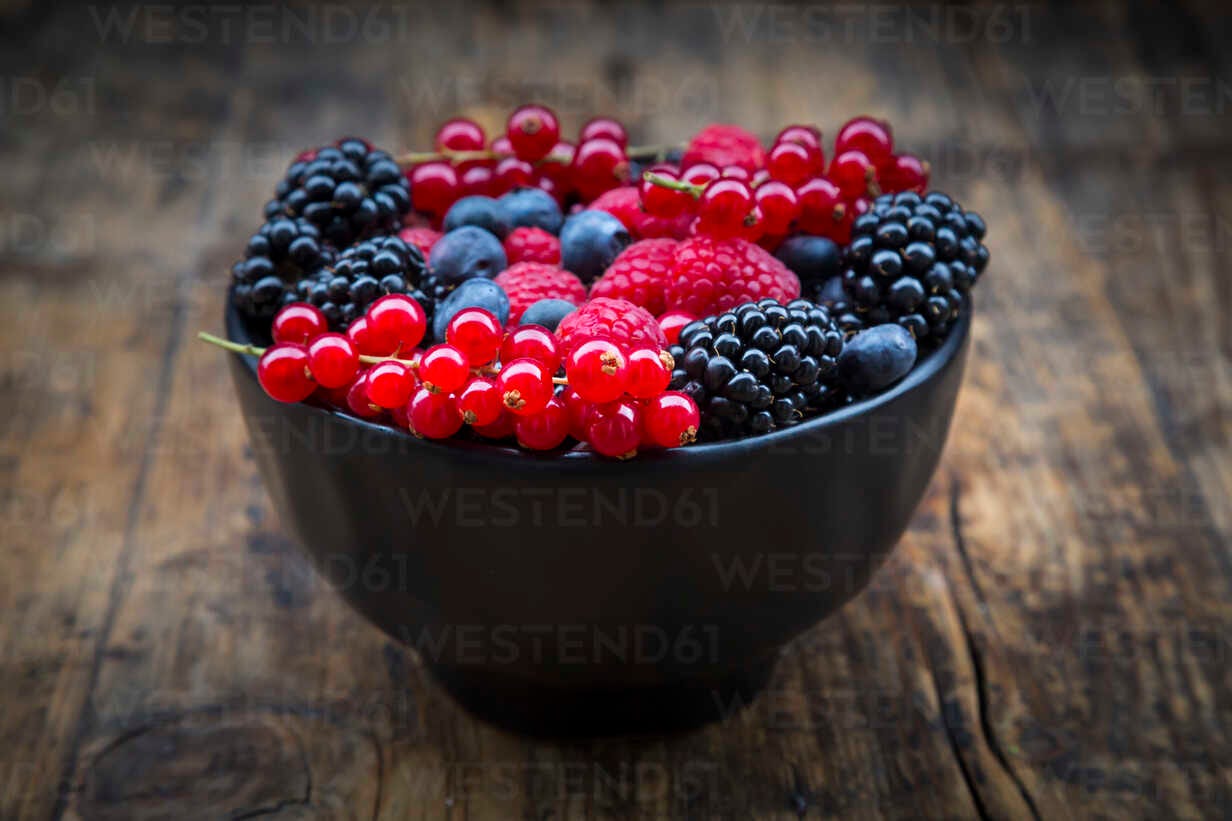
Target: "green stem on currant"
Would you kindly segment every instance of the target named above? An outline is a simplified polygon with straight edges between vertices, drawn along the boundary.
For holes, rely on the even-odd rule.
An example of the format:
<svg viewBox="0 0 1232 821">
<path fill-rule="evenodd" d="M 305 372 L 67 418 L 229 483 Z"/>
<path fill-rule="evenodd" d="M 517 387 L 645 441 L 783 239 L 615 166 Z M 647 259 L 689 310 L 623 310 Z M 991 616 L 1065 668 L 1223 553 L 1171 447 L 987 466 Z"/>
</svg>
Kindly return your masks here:
<svg viewBox="0 0 1232 821">
<path fill-rule="evenodd" d="M 405 168 L 421 163 L 443 160 L 454 162 L 462 162 L 474 160 L 500 160 L 514 155 L 485 150 L 461 151 L 448 150 L 440 152 L 406 152 L 394 158 L 398 165 Z M 670 144 L 653 145 L 629 147 L 625 152 L 630 159 L 660 159 L 670 151 L 681 146 Z M 567 156 L 550 154 L 534 164 L 539 165 L 546 163 L 567 164 L 571 158 Z"/>
<path fill-rule="evenodd" d="M 655 185 L 669 189 L 684 192 L 689 194 L 695 198 L 699 198 L 705 187 L 682 180 L 675 180 L 664 177 L 651 171 L 647 171 L 643 173 L 643 179 Z"/>
</svg>

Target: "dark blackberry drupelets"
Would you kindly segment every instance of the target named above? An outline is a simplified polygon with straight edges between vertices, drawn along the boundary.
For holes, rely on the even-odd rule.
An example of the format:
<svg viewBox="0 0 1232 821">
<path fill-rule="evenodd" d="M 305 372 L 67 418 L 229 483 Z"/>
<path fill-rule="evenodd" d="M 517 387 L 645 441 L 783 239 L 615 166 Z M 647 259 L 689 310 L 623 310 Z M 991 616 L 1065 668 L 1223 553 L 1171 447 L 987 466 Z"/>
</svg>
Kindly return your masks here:
<svg viewBox="0 0 1232 821">
<path fill-rule="evenodd" d="M 322 238 L 338 249 L 345 249 L 358 239 L 396 230 L 411 204 L 408 182 L 396 162 L 387 152 L 372 148 L 365 140 L 350 138 L 306 154 L 292 163 L 264 209 L 267 219 L 279 215 L 305 218 L 320 230 Z"/>
<path fill-rule="evenodd" d="M 245 251 L 245 258 L 233 265 L 234 302 L 241 312 L 251 317 L 262 318 L 272 317 L 281 306 L 295 300 L 294 284 L 300 280 L 316 273 L 334 261 L 336 252 L 321 240 L 318 228 L 305 219 L 276 216 L 268 221 L 250 238 Z"/>
<path fill-rule="evenodd" d="M 393 293 L 409 295 L 420 303 L 430 320 L 435 303 L 422 289 L 426 276 L 426 267 L 422 252 L 393 234 L 363 240 L 342 253 L 332 265 L 300 280 L 293 289 L 294 300 L 308 302 L 323 310 L 332 330 L 341 331 L 346 329 L 352 321 L 363 314 L 371 303 L 381 296 Z"/>
<path fill-rule="evenodd" d="M 676 363 L 671 388 L 684 391 L 696 400 L 702 415 L 702 438 L 710 440 L 760 434 L 798 422 L 809 409 L 825 408 L 840 399 L 834 387 L 835 364 L 843 346 L 843 335 L 826 308 L 805 300 L 796 300 L 783 305 L 769 298 L 753 303 L 746 303 L 724 313 L 693 322 L 681 331 L 678 344 L 670 349 Z"/>
<path fill-rule="evenodd" d="M 940 191 L 922 196 L 910 191 L 878 197 L 869 211 L 854 221 L 851 242 L 844 251 L 843 298 L 825 300 L 847 334 L 865 328 L 894 321 L 909 330 L 919 342 L 940 340 L 964 308 L 966 295 L 986 268 L 990 253 L 981 243 L 986 229 L 978 214 L 968 212 Z"/>
</svg>

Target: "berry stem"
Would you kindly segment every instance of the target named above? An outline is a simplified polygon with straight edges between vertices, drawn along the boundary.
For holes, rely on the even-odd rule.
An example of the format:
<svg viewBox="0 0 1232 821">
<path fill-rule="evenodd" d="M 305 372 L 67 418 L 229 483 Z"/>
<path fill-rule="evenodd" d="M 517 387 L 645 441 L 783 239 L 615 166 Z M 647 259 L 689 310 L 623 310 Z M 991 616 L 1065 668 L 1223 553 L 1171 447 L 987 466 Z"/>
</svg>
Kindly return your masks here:
<svg viewBox="0 0 1232 821">
<path fill-rule="evenodd" d="M 673 180 L 650 171 L 643 172 L 643 179 L 655 185 L 669 189 L 684 192 L 689 194 L 695 198 L 699 198 L 704 189 L 703 186 L 696 185 L 683 180 Z"/>
<path fill-rule="evenodd" d="M 400 167 L 408 168 L 421 163 L 444 160 L 452 162 L 462 162 L 474 160 L 498 160 L 515 155 L 487 150 L 458 151 L 449 150 L 442 152 L 431 151 L 423 152 L 406 152 L 394 158 Z M 656 144 L 643 146 L 631 146 L 625 151 L 628 157 L 634 159 L 660 159 L 670 151 L 681 146 L 670 144 Z M 561 164 L 570 162 L 571 158 L 567 156 L 550 154 L 535 163 L 537 165 L 545 163 L 556 163 Z"/>
</svg>

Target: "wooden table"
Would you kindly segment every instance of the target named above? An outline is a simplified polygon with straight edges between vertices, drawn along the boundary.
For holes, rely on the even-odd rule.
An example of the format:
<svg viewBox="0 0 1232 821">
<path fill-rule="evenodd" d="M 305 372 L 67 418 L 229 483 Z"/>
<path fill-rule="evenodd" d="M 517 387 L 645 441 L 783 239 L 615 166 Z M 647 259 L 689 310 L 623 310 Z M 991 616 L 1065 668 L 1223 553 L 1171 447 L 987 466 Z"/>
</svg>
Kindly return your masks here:
<svg viewBox="0 0 1232 821">
<path fill-rule="evenodd" d="M 316 9 L 28 4 L 5 13 L 1 236 L 3 545 L 0 561 L 0 816 L 7 818 L 428 817 L 1226 817 L 1232 814 L 1232 344 L 1229 216 L 1232 212 L 1232 30 L 1219 3 L 964 7 L 721 5 L 478 4 L 466 0 L 427 11 L 333 5 Z M 730 721 L 684 737 L 554 745 L 507 736 L 469 718 L 425 678 L 415 659 L 344 607 L 284 537 L 255 471 L 220 353 L 192 341 L 197 329 L 218 329 L 225 278 L 286 160 L 297 148 L 358 131 L 394 148 L 428 146 L 434 124 L 456 111 L 495 126 L 515 103 L 532 97 L 555 105 L 571 130 L 595 111 L 621 116 L 640 143 L 681 140 L 706 121 L 735 120 L 770 134 L 783 123 L 816 121 L 831 133 L 846 116 L 864 111 L 892 118 L 901 144 L 932 158 L 936 183 L 987 218 L 994 261 L 980 290 L 974 348 L 947 453 L 909 532 L 867 592 L 791 646 L 765 696 Z"/>
</svg>

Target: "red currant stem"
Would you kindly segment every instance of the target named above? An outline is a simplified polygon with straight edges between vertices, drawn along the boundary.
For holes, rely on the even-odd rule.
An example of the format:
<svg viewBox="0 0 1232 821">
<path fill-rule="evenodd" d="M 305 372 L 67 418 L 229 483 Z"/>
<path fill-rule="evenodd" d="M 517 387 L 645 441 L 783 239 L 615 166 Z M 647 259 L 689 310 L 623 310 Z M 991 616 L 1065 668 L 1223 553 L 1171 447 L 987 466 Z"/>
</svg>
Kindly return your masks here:
<svg viewBox="0 0 1232 821">
<path fill-rule="evenodd" d="M 448 150 L 441 152 L 407 152 L 394 158 L 400 167 L 408 167 L 427 162 L 445 160 L 452 162 L 462 162 L 474 160 L 498 160 L 515 155 L 485 150 L 461 151 Z M 628 148 L 625 154 L 630 158 L 659 159 L 671 150 L 680 146 L 668 144 L 633 146 Z M 569 156 L 551 154 L 539 160 L 535 164 L 551 163 L 566 164 L 572 160 Z"/>
<path fill-rule="evenodd" d="M 689 194 L 695 198 L 699 198 L 704 189 L 703 186 L 696 185 L 683 180 L 673 180 L 659 175 L 650 171 L 643 172 L 643 179 L 655 185 L 669 189 L 684 192 Z"/>
<path fill-rule="evenodd" d="M 199 340 L 200 340 L 238 354 L 245 354 L 258 357 L 264 354 L 267 349 L 248 344 L 244 344 L 233 342 L 203 331 L 197 334 Z"/>
</svg>

